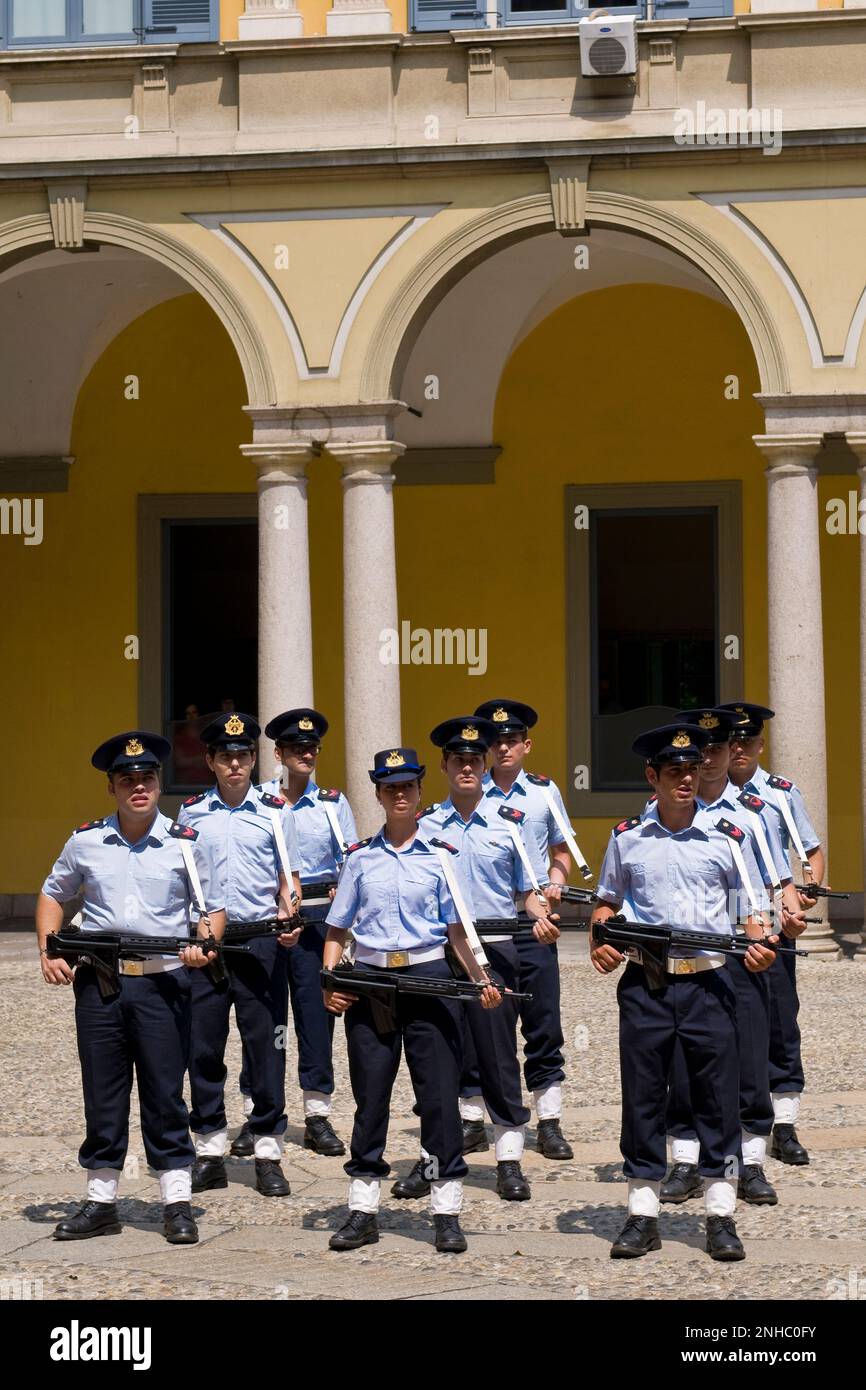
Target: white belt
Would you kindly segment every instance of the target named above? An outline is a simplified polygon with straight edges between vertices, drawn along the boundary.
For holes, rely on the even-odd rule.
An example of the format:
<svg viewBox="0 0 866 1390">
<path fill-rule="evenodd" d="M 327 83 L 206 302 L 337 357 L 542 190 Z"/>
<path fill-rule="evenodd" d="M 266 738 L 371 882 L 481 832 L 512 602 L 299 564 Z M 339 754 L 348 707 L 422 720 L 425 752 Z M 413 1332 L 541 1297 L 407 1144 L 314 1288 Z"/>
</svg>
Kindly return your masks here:
<svg viewBox="0 0 866 1390">
<path fill-rule="evenodd" d="M 355 958 L 357 963 L 388 968 L 399 968 L 445 958 L 444 946 L 410 951 L 374 951 L 359 944 L 356 948 Z"/>
<path fill-rule="evenodd" d="M 690 975 L 711 969 L 717 969 L 723 967 L 725 963 L 724 956 L 716 954 L 711 956 L 687 958 L 668 958 L 666 968 L 668 974 L 679 976 Z"/>
<path fill-rule="evenodd" d="M 323 897 L 307 897 L 305 896 L 302 901 L 301 912 L 306 908 L 314 906 L 330 906 L 331 900 L 329 896 Z"/>
<path fill-rule="evenodd" d="M 183 967 L 183 962 L 176 958 L 169 958 L 153 957 L 140 960 L 120 959 L 118 963 L 119 974 L 127 976 L 139 976 L 173 971 Z"/>
<path fill-rule="evenodd" d="M 512 935 L 489 935 L 485 934 L 483 939 L 485 944 L 494 944 L 501 943 L 513 940 Z"/>
</svg>

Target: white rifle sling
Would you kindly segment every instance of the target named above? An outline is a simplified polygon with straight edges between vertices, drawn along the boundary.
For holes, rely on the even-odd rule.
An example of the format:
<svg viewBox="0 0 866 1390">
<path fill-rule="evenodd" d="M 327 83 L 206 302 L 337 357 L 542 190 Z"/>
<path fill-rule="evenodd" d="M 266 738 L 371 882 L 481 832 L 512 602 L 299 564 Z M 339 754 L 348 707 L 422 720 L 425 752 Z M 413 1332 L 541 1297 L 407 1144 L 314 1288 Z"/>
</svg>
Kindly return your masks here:
<svg viewBox="0 0 866 1390">
<path fill-rule="evenodd" d="M 779 788 L 769 787 L 768 790 L 772 792 L 783 817 L 792 843 L 799 858 L 804 871 L 811 872 L 811 868 L 785 793 Z"/>
<path fill-rule="evenodd" d="M 326 801 L 322 801 L 329 823 L 337 845 L 337 858 L 340 865 L 345 859 L 347 845 L 333 803 Z"/>
<path fill-rule="evenodd" d="M 278 855 L 282 871 L 286 879 L 290 895 L 290 899 L 294 903 L 298 900 L 293 887 L 292 872 L 289 860 L 288 851 L 279 811 L 275 808 L 267 808 L 272 825 Z"/>
<path fill-rule="evenodd" d="M 761 909 L 748 873 L 741 847 L 735 840 L 731 839 L 730 844 L 735 864 L 747 895 L 753 915 L 760 915 Z"/>
<path fill-rule="evenodd" d="M 541 787 L 542 792 L 551 813 L 571 854 L 585 879 L 592 878 L 592 873 L 577 843 L 572 829 L 568 822 L 563 816 L 548 787 Z"/>
<path fill-rule="evenodd" d="M 188 840 L 178 840 L 184 861 L 186 870 L 198 910 L 203 917 L 208 916 L 201 883 L 191 844 Z"/>
<path fill-rule="evenodd" d="M 546 909 L 547 902 L 536 875 L 518 827 L 513 821 L 503 817 L 523 866 L 535 892 Z"/>
<path fill-rule="evenodd" d="M 775 893 L 781 892 L 782 887 L 764 830 L 761 818 L 757 812 L 744 808 L 746 813 L 771 884 Z"/>
<path fill-rule="evenodd" d="M 439 847 L 435 847 L 440 864 L 471 951 L 477 962 L 483 969 L 489 969 L 489 962 L 475 927 L 473 916 L 469 911 L 450 858 L 449 851 Z"/>
</svg>

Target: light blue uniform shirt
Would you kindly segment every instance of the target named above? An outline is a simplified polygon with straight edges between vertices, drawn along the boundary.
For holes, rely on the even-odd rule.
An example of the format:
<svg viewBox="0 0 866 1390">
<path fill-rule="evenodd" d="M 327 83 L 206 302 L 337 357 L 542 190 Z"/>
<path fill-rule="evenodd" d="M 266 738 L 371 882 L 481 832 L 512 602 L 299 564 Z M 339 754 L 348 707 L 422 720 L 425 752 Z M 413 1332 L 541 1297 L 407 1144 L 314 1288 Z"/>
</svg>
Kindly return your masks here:
<svg viewBox="0 0 866 1390">
<path fill-rule="evenodd" d="M 347 856 L 337 889 L 326 919 L 327 926 L 345 930 L 351 929 L 357 944 L 374 951 L 405 951 L 444 946 L 448 925 L 459 920 L 435 847 L 430 845 L 428 835 L 419 828 L 410 846 L 398 852 L 385 840 L 383 829 Z M 458 855 L 450 858 L 461 883 Z"/>
<path fill-rule="evenodd" d="M 358 837 L 353 814 L 346 797 L 341 792 L 338 800 L 332 802 L 342 834 L 342 843 L 337 844 L 324 802 L 319 799 L 320 788 L 312 777 L 302 796 L 289 808 L 295 828 L 300 857 L 300 872 L 303 883 L 336 880 L 344 856 L 343 843 L 348 846 L 356 842 Z"/>
<path fill-rule="evenodd" d="M 498 814 L 499 799 L 494 801 L 483 796 L 468 820 L 464 820 L 449 797 L 418 823 L 425 834 L 443 839 L 459 851 L 459 863 L 469 890 L 469 901 L 475 918 L 512 918 L 516 915 L 514 894 L 532 891 L 533 886 L 520 858 L 505 822 Z M 526 833 L 525 824 L 519 828 L 537 879 L 542 887 L 549 882 L 546 866 L 539 853 L 534 837 Z"/>
<path fill-rule="evenodd" d="M 237 807 L 229 807 L 216 787 L 182 805 L 179 814 L 179 823 L 194 826 L 201 840 L 211 851 L 229 922 L 239 922 L 260 920 L 275 916 L 281 867 L 269 808 L 262 801 L 262 791 L 252 785 L 244 799 Z M 300 859 L 293 818 L 285 801 L 279 811 L 292 871 L 297 871 Z"/>
<path fill-rule="evenodd" d="M 783 883 L 791 878 L 790 866 L 783 849 L 779 829 L 779 817 L 768 803 L 761 811 L 752 813 L 738 800 L 742 790 L 729 780 L 716 802 L 706 804 L 709 811 L 717 811 L 748 832 L 751 846 L 765 885 L 770 885 L 775 877 Z M 755 813 L 760 821 L 772 860 L 772 865 L 766 864 L 754 833 L 751 817 Z"/>
<path fill-rule="evenodd" d="M 789 790 L 778 793 L 769 785 L 769 779 L 772 775 L 759 766 L 751 779 L 744 785 L 744 789 L 753 792 L 764 800 L 774 809 L 779 821 L 779 831 L 782 845 L 786 853 L 793 848 L 787 827 L 776 799 L 777 794 L 784 795 L 787 799 L 793 819 L 805 849 L 808 852 L 820 846 L 820 842 L 806 810 L 802 794 L 797 786 L 791 782 Z"/>
<path fill-rule="evenodd" d="M 483 797 L 492 803 L 495 811 L 500 804 L 510 804 L 525 813 L 524 836 L 531 835 L 535 842 L 541 862 L 547 864 L 550 846 L 564 843 L 562 833 L 547 803 L 542 787 L 528 781 L 526 773 L 522 768 L 507 794 L 497 786 L 490 773 L 485 774 L 482 785 Z M 547 787 L 564 820 L 568 823 L 568 816 L 559 790 L 554 782 L 550 781 Z"/>
<path fill-rule="evenodd" d="M 680 831 L 670 831 L 659 822 L 657 803 L 653 803 L 636 826 L 612 832 L 599 877 L 597 896 L 603 901 L 628 905 L 630 917 L 638 923 L 675 925 L 725 933 L 732 931 L 731 904 L 741 900 L 744 890 L 728 836 L 714 828 L 719 816 L 699 802 L 692 824 Z M 765 911 L 769 904 L 748 838 L 739 844 L 758 907 Z M 696 953 L 685 949 L 671 954 L 689 956 Z M 746 903 L 745 916 L 752 911 Z"/>
<path fill-rule="evenodd" d="M 82 930 L 161 936 L 183 936 L 188 934 L 190 909 L 199 915 L 179 841 L 168 832 L 174 822 L 158 811 L 148 833 L 134 845 L 123 837 L 116 814 L 72 834 L 41 890 L 59 902 L 67 902 L 83 887 L 84 894 Z M 209 848 L 199 839 L 191 843 L 206 907 L 211 912 L 223 909 L 224 900 Z"/>
</svg>

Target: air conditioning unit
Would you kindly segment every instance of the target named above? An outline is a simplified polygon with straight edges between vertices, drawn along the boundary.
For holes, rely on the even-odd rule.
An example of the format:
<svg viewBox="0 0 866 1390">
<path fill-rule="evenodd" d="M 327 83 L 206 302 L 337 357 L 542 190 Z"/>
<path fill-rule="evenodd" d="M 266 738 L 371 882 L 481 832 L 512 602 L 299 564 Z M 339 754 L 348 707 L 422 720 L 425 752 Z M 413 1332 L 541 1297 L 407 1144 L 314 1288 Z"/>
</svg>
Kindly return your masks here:
<svg viewBox="0 0 866 1390">
<path fill-rule="evenodd" d="M 636 70 L 636 57 L 635 16 L 611 18 L 603 11 L 595 11 L 587 17 L 580 20 L 579 27 L 581 72 L 584 77 L 607 77 L 634 74 Z"/>
</svg>

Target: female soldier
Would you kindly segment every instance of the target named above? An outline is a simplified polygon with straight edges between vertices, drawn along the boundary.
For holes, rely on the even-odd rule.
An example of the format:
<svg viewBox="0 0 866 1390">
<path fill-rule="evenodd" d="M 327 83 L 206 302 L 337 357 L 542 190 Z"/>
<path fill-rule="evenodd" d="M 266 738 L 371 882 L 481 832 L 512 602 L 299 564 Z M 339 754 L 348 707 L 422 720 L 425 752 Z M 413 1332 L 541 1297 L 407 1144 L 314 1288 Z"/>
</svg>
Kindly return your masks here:
<svg viewBox="0 0 866 1390">
<path fill-rule="evenodd" d="M 462 1179 L 467 1170 L 462 1154 L 462 1127 L 457 1098 L 462 1061 L 460 1003 L 430 996 L 402 995 L 396 1004 L 393 1030 L 377 1032 L 369 998 L 326 991 L 325 1004 L 333 1013 L 345 1013 L 350 1077 L 357 1108 L 351 1142 L 351 1160 L 344 1165 L 350 1179 L 348 1222 L 330 1238 L 330 1249 L 352 1249 L 379 1241 L 377 1219 L 381 1180 L 391 1171 L 384 1159 L 391 1093 L 404 1046 L 421 1118 L 422 1149 L 428 1162 L 437 1251 L 459 1253 L 468 1248 L 457 1219 L 462 1206 Z M 424 771 L 413 748 L 377 752 L 370 776 L 385 812 L 385 825 L 371 838 L 350 847 L 327 922 L 324 968 L 338 964 L 350 927 L 356 942 L 356 963 L 366 969 L 399 969 L 411 974 L 449 978 L 450 972 L 445 957 L 446 937 L 472 980 L 482 982 L 488 979 L 472 954 L 447 885 L 435 844 L 415 825 Z M 501 994 L 490 985 L 481 996 L 482 1007 L 493 1008 L 501 1003 Z"/>
</svg>

